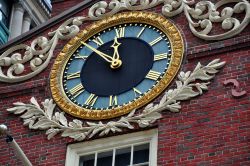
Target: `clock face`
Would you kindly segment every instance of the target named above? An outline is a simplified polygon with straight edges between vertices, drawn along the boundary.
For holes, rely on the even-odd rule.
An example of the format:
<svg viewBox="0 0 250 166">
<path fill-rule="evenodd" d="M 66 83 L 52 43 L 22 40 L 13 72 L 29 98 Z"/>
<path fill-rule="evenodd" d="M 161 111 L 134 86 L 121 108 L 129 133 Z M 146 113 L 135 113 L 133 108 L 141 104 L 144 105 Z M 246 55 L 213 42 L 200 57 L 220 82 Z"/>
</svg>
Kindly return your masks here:
<svg viewBox="0 0 250 166">
<path fill-rule="evenodd" d="M 88 39 L 85 43 L 98 50 L 112 57 L 114 54 L 114 49 L 112 46 L 115 42 L 115 37 L 120 44 L 118 47 L 119 56 L 122 63 L 118 68 L 114 68 L 110 67 L 110 62 L 107 61 L 91 49 L 84 45 L 82 45 L 75 51 L 66 64 L 66 65 L 63 75 L 63 87 L 65 92 L 69 99 L 77 105 L 84 108 L 99 110 L 109 109 L 122 106 L 131 102 L 142 96 L 155 86 L 167 69 L 171 58 L 171 45 L 167 36 L 162 31 L 155 27 L 150 25 L 137 23 L 131 23 L 114 26 L 104 30 Z"/>
<path fill-rule="evenodd" d="M 90 119 L 104 119 L 118 116 L 126 113 L 147 103 L 161 93 L 173 78 L 171 75 L 175 75 L 178 69 L 178 66 L 173 73 L 171 66 L 174 67 L 174 61 L 180 66 L 182 54 L 178 61 L 174 55 L 175 50 L 169 34 L 159 25 L 145 18 L 149 15 L 146 13 L 144 22 L 137 19 L 125 20 L 118 20 L 109 24 L 111 18 L 107 19 L 102 28 L 97 31 L 92 30 L 84 36 L 80 38 L 75 39 L 76 43 L 72 48 L 63 55 L 63 62 L 60 57 L 59 71 L 61 71 L 57 79 L 51 78 L 52 88 L 52 95 L 55 90 L 53 91 L 54 84 L 53 80 L 59 80 L 57 85 L 60 95 L 66 102 L 57 102 L 62 109 L 71 114 L 80 117 Z M 56 99 L 60 96 L 54 95 Z M 179 40 L 182 41 L 179 35 Z"/>
</svg>

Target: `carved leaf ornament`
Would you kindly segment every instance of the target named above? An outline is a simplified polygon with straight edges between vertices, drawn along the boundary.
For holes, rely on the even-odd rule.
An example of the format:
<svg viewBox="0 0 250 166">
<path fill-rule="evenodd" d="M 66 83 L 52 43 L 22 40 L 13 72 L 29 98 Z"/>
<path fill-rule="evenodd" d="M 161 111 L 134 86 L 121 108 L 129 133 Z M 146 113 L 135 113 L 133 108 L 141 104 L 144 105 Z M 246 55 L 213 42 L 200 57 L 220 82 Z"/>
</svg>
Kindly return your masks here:
<svg viewBox="0 0 250 166">
<path fill-rule="evenodd" d="M 83 123 L 82 121 L 75 119 L 72 121 L 68 121 L 63 112 L 57 112 L 55 109 L 55 105 L 52 99 L 47 99 L 39 105 L 35 98 L 31 97 L 30 104 L 25 104 L 21 102 L 14 103 L 14 107 L 6 110 L 15 114 L 20 114 L 22 119 L 24 120 L 24 125 L 28 126 L 31 129 L 37 129 L 46 130 L 47 138 L 50 139 L 60 133 L 62 137 L 70 137 L 77 141 L 81 141 L 87 138 L 90 138 L 97 135 L 102 136 L 112 133 L 122 132 L 123 128 L 134 129 L 135 124 L 142 128 L 150 126 L 157 120 L 161 118 L 161 112 L 164 111 L 179 112 L 181 108 L 180 101 L 189 99 L 199 95 L 203 94 L 203 91 L 208 89 L 209 80 L 213 78 L 220 68 L 224 66 L 226 62 L 220 62 L 220 59 L 215 59 L 205 66 L 202 66 L 199 62 L 193 71 L 184 72 L 180 72 L 176 81 L 176 88 L 167 90 L 158 104 L 149 103 L 139 114 L 134 110 L 127 115 L 122 117 L 116 121 L 110 121 L 104 124 L 102 121 L 94 122 L 87 121 Z"/>
<path fill-rule="evenodd" d="M 182 13 L 186 16 L 191 32 L 199 38 L 206 40 L 223 40 L 234 36 L 240 33 L 250 22 L 250 3 L 246 0 L 221 0 L 215 4 L 209 1 L 201 1 L 197 3 L 193 0 L 112 0 L 109 2 L 101 1 L 96 3 L 90 8 L 87 16 L 80 16 L 71 18 L 67 20 L 53 32 L 48 33 L 48 37 L 41 36 L 32 41 L 30 46 L 28 45 L 22 44 L 12 47 L 3 53 L 0 57 L 0 81 L 4 82 L 13 83 L 23 81 L 32 78 L 44 70 L 48 65 L 59 40 L 66 40 L 75 37 L 80 30 L 80 26 L 87 21 L 99 20 L 105 17 L 113 15 L 121 11 L 128 10 L 132 11 L 135 10 L 144 10 L 153 8 L 162 5 L 162 14 L 166 17 L 172 17 Z M 221 23 L 221 28 L 227 32 L 215 35 L 209 35 L 213 28 L 214 23 Z M 239 20 L 232 15 L 239 13 L 244 13 L 244 17 L 242 21 Z M 231 3 L 233 3 L 234 7 L 223 7 Z M 218 8 L 223 8 L 222 10 L 218 10 Z M 26 69 L 30 69 L 27 73 Z"/>
</svg>

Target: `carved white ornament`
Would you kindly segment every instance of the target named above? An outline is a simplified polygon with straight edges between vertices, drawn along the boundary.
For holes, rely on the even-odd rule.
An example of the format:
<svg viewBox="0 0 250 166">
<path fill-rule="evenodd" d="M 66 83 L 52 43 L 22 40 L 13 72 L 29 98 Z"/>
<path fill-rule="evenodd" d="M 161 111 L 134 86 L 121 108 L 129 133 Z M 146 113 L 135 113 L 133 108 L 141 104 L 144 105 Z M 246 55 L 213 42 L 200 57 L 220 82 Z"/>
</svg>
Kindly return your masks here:
<svg viewBox="0 0 250 166">
<path fill-rule="evenodd" d="M 193 34 L 199 38 L 206 40 L 221 40 L 232 37 L 240 33 L 250 22 L 250 3 L 246 0 L 222 0 L 215 4 L 209 1 L 202 1 L 195 4 L 195 0 L 119 0 L 111 0 L 111 2 L 100 1 L 95 4 L 89 9 L 88 16 L 73 17 L 64 22 L 59 28 L 52 32 L 48 33 L 49 38 L 41 36 L 32 41 L 30 46 L 22 44 L 12 47 L 3 53 L 0 57 L 0 81 L 4 82 L 13 83 L 23 81 L 31 78 L 43 71 L 48 65 L 59 40 L 64 40 L 72 38 L 80 31 L 80 26 L 87 21 L 99 20 L 103 18 L 125 10 L 143 10 L 153 8 L 159 5 L 162 5 L 162 14 L 167 17 L 172 17 L 183 12 L 187 19 L 190 28 Z M 213 23 L 221 23 L 222 28 L 228 32 L 216 35 L 209 35 L 209 34 L 213 28 Z M 242 13 L 245 12 L 245 16 L 241 22 L 236 18 L 232 17 L 234 13 Z M 225 7 L 224 6 L 234 2 L 234 7 Z M 220 13 L 217 9 L 223 6 L 223 7 Z M 202 29 L 200 32 L 195 28 Z M 25 70 L 30 68 L 30 70 L 25 72 Z M 26 52 L 22 55 L 21 51 Z M 8 70 L 5 73 L 3 69 Z M 29 68 L 27 63 L 30 63 Z"/>
<path fill-rule="evenodd" d="M 207 85 L 210 83 L 207 81 L 212 79 L 218 71 L 218 69 L 224 66 L 225 62 L 219 62 L 219 59 L 215 59 L 207 65 L 203 67 L 199 62 L 193 72 L 188 71 L 187 73 L 182 72 L 178 75 L 178 79 L 176 82 L 176 88 L 166 91 L 159 103 L 154 105 L 153 103 L 147 105 L 139 114 L 134 110 L 130 112 L 127 116 L 122 117 L 116 121 L 110 121 L 107 123 L 103 123 L 102 121 L 96 122 L 82 121 L 75 119 L 71 122 L 68 122 L 67 118 L 64 116 L 64 112 L 55 112 L 55 105 L 52 99 L 46 99 L 42 104 L 42 109 L 34 97 L 30 99 L 31 104 L 26 104 L 19 102 L 14 103 L 15 107 L 6 110 L 10 112 L 16 114 L 22 114 L 21 117 L 24 121 L 24 125 L 28 125 L 30 129 L 38 129 L 47 130 L 46 133 L 49 139 L 60 133 L 62 137 L 69 137 L 75 140 L 80 141 L 86 138 L 90 138 L 98 134 L 100 136 L 106 135 L 112 132 L 114 133 L 122 131 L 122 128 L 134 129 L 134 124 L 136 124 L 142 128 L 147 127 L 151 125 L 157 120 L 161 118 L 161 112 L 164 111 L 179 112 L 181 108 L 180 101 L 189 99 L 199 95 L 203 94 L 203 90 L 207 90 L 208 89 Z"/>
</svg>

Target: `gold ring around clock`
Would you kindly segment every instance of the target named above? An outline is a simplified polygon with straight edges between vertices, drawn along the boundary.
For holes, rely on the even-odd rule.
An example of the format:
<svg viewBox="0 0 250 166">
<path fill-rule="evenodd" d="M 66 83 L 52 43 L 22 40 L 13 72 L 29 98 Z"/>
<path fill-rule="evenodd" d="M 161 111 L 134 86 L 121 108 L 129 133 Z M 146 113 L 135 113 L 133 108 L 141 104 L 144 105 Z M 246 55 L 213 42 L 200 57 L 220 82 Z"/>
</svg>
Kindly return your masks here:
<svg viewBox="0 0 250 166">
<path fill-rule="evenodd" d="M 63 49 L 59 54 L 56 59 L 52 68 L 50 76 L 50 86 L 52 95 L 54 100 L 61 109 L 66 112 L 73 116 L 78 117 L 84 119 L 99 120 L 104 119 L 114 118 L 128 113 L 134 109 L 137 109 L 149 103 L 164 91 L 175 77 L 181 65 L 183 57 L 184 51 L 184 47 L 183 40 L 180 33 L 174 24 L 169 21 L 164 17 L 158 14 L 150 12 L 136 12 L 125 12 L 114 15 L 95 22 L 91 25 L 87 27 L 79 33 L 65 45 Z M 151 25 L 159 29 L 166 34 L 170 42 L 172 50 L 172 55 L 170 63 L 167 70 L 157 84 L 151 89 L 142 96 L 133 101 L 128 103 L 121 106 L 110 109 L 102 110 L 94 110 L 80 107 L 71 101 L 66 95 L 63 89 L 62 79 L 63 77 L 63 71 L 68 60 L 75 51 L 81 44 L 82 40 L 84 42 L 94 35 L 107 28 L 121 24 L 125 23 L 141 23 Z M 115 61 L 116 65 L 121 65 L 121 62 Z"/>
</svg>

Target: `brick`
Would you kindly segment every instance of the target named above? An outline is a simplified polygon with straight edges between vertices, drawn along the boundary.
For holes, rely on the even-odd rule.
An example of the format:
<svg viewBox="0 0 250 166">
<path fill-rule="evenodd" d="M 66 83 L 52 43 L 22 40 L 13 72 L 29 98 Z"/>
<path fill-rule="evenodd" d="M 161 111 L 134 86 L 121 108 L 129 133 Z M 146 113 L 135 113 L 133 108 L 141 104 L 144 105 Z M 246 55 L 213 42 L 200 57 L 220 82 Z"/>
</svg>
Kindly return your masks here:
<svg viewBox="0 0 250 166">
<path fill-rule="evenodd" d="M 225 66 L 215 77 L 208 86 L 209 90 L 202 95 L 196 97 L 190 101 L 185 101 L 181 102 L 182 109 L 180 113 L 163 112 L 163 118 L 156 123 L 159 131 L 158 146 L 158 166 L 175 165 L 198 165 L 202 166 L 211 165 L 250 165 L 250 140 L 249 136 L 250 120 L 250 107 L 249 98 L 250 86 L 249 82 L 250 76 L 250 24 L 238 35 L 232 38 L 221 41 L 205 41 L 198 38 L 193 35 L 187 25 L 187 21 L 183 13 L 170 19 L 180 28 L 187 46 L 186 58 L 181 69 L 185 71 L 193 70 L 198 62 L 200 62 L 205 65 L 212 60 L 218 58 L 228 63 Z M 6 109 L 12 107 L 14 102 L 20 101 L 27 104 L 32 96 L 36 97 L 39 103 L 47 98 L 51 98 L 49 83 L 49 77 L 51 68 L 55 59 L 68 41 L 60 40 L 54 52 L 54 56 L 48 66 L 43 72 L 29 80 L 19 83 L 9 84 L 0 82 L 0 124 L 4 123 L 8 125 L 11 132 L 17 141 L 33 164 L 38 166 L 47 165 L 61 166 L 65 165 L 65 160 L 67 145 L 76 142 L 71 139 L 58 136 L 48 141 L 44 131 L 29 130 L 23 123 L 19 116 L 8 113 Z M 20 161 L 13 155 L 13 151 L 1 139 L 0 148 L 0 165 L 21 165 Z M 233 98 L 231 94 L 232 86 L 224 87 L 222 82 L 229 79 L 237 79 L 242 87 L 238 90 L 246 90 L 248 95 L 238 98 Z M 77 0 L 70 0 L 55 4 L 52 15 L 55 16 L 80 2 Z M 46 36 L 48 32 L 56 29 L 59 24 L 39 35 Z M 148 11 L 161 12 L 161 6 Z M 75 16 L 81 16 L 87 13 L 87 10 L 75 14 Z M 34 37 L 23 44 L 28 44 L 37 37 Z M 86 23 L 80 28 L 82 29 L 90 23 Z M 172 83 L 171 87 L 175 87 Z"/>
</svg>

